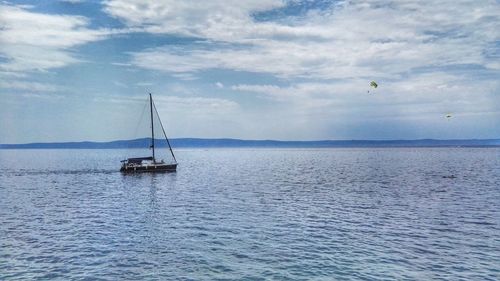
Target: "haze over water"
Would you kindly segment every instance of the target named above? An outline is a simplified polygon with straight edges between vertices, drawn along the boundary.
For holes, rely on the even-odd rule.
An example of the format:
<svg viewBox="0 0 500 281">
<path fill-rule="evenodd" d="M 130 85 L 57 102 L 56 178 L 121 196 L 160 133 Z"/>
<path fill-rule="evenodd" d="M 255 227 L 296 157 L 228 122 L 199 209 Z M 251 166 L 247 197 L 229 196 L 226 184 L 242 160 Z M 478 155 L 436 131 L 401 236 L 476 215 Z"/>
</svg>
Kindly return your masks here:
<svg viewBox="0 0 500 281">
<path fill-rule="evenodd" d="M 85 280 L 390 280 L 500 280 L 500 148 L 340 148 L 335 149 L 196 149 L 175 151 L 180 164 L 177 173 L 125 175 L 117 172 L 125 150 L 0 150 L 0 280 L 36 279 Z"/>
</svg>

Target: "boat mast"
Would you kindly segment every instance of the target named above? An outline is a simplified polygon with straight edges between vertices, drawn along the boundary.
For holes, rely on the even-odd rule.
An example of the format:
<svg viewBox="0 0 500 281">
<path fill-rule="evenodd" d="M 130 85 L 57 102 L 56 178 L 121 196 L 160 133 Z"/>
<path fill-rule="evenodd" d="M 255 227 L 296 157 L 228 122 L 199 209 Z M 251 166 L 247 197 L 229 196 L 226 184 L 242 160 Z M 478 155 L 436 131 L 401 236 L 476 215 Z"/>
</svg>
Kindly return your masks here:
<svg viewBox="0 0 500 281">
<path fill-rule="evenodd" d="M 171 154 L 176 164 L 177 162 L 171 146 L 168 138 L 165 132 L 161 119 L 158 117 L 159 123 L 160 121 L 161 128 L 163 132 L 165 138 L 169 147 Z M 154 103 L 153 102 L 153 106 L 157 116 L 158 116 L 159 116 L 158 112 Z"/>
<path fill-rule="evenodd" d="M 150 107 L 151 125 L 151 144 L 152 152 L 153 162 L 155 162 L 154 138 L 154 134 L 153 117 L 153 105 L 151 93 L 149 93 L 150 101 Z"/>
</svg>

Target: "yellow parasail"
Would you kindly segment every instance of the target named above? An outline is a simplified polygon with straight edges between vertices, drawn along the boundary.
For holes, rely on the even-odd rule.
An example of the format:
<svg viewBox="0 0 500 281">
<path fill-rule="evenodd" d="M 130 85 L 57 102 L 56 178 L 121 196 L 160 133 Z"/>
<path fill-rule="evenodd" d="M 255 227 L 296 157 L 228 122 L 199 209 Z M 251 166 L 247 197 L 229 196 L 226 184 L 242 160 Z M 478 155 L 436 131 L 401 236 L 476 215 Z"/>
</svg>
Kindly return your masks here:
<svg viewBox="0 0 500 281">
<path fill-rule="evenodd" d="M 379 86 L 378 85 L 375 81 L 371 81 L 370 83 L 370 87 L 371 87 L 375 89 Z M 370 93 L 370 90 L 366 91 L 369 93 Z"/>
</svg>

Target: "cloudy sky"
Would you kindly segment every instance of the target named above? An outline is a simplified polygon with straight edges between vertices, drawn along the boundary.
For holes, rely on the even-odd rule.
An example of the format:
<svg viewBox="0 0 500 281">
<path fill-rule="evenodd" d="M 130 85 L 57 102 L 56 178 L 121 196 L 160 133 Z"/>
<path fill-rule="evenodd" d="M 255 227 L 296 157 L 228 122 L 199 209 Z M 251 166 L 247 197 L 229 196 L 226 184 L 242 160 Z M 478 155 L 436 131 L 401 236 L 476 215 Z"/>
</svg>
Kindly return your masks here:
<svg viewBox="0 0 500 281">
<path fill-rule="evenodd" d="M 170 137 L 187 137 L 301 140 L 334 139 L 500 138 L 500 2 L 496 0 L 440 0 L 357 1 L 267 0 L 227 1 L 123 0 L 89 1 L 68 0 L 64 1 L 1 1 L 0 7 L 0 143 L 51 141 L 109 140 L 131 138 L 148 92 L 153 93 L 157 107 Z M 377 89 L 369 89 L 372 79 L 380 85 Z"/>
</svg>

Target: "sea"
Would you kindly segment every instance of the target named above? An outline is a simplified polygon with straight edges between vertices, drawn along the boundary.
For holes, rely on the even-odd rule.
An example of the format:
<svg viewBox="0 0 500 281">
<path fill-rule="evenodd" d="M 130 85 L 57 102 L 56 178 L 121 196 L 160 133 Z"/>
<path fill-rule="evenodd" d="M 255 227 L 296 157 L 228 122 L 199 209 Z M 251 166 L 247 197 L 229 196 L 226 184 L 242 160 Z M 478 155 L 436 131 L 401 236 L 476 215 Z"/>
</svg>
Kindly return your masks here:
<svg viewBox="0 0 500 281">
<path fill-rule="evenodd" d="M 118 171 L 125 150 L 50 149 L 0 150 L 0 280 L 500 280 L 500 148 L 326 148 L 322 149 L 244 148 L 177 149 L 178 172 L 155 174 L 123 174 Z"/>
</svg>

